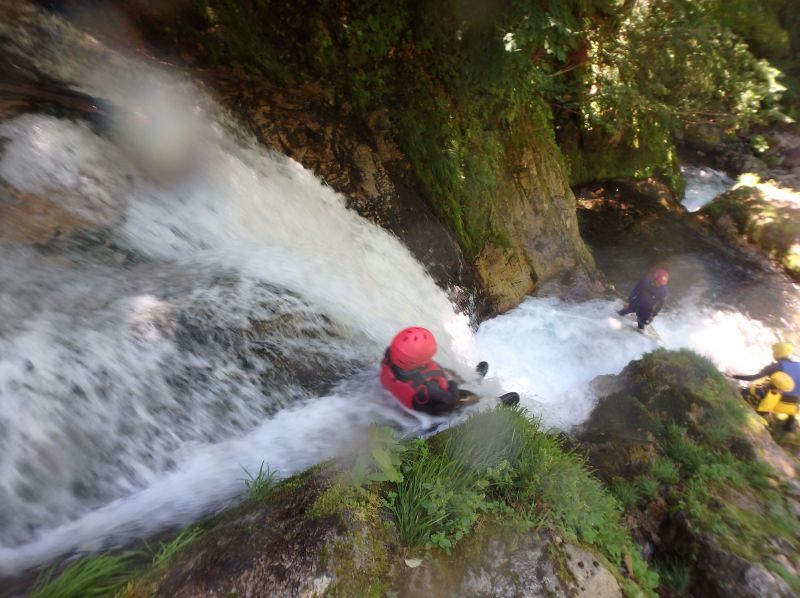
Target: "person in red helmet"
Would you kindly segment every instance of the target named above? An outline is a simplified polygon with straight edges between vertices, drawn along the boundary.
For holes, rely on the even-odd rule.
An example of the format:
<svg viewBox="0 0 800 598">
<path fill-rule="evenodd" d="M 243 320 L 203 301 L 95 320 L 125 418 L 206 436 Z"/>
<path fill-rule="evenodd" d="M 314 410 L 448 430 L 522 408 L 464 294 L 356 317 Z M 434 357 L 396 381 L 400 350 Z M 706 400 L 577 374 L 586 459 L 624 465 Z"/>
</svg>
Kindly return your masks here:
<svg viewBox="0 0 800 598">
<path fill-rule="evenodd" d="M 444 369 L 432 359 L 437 349 L 436 341 L 432 333 L 424 328 L 415 326 L 404 329 L 395 336 L 385 353 L 380 374 L 380 382 L 405 408 L 431 413 L 443 413 L 475 402 L 479 399 L 474 393 L 459 388 L 454 373 Z M 508 405 L 517 403 L 519 398 L 516 393 L 509 393 L 500 398 L 503 403 Z M 481 362 L 476 369 L 481 376 L 485 376 L 489 365 L 485 362 Z"/>
<path fill-rule="evenodd" d="M 664 305 L 667 297 L 667 285 L 669 281 L 669 274 L 665 269 L 660 269 L 647 276 L 643 277 L 632 290 L 624 307 L 616 313 L 622 316 L 632 313 L 636 313 L 639 330 L 644 330 L 645 326 L 651 323 Z"/>
</svg>

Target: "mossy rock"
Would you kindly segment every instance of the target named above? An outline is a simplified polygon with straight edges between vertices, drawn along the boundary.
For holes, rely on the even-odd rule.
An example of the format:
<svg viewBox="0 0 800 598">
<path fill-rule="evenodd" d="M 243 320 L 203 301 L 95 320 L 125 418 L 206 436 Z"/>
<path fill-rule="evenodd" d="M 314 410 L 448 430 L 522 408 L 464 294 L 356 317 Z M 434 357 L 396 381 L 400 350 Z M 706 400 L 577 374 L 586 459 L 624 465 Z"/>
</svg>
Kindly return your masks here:
<svg viewBox="0 0 800 598">
<path fill-rule="evenodd" d="M 468 525 L 459 523 L 458 532 L 447 531 L 434 542 L 430 534 L 418 542 L 405 541 L 392 494 L 400 494 L 402 481 L 364 482 L 358 468 L 342 461 L 326 463 L 285 480 L 260 499 L 252 498 L 204 522 L 202 536 L 175 556 L 168 567 L 152 571 L 127 587 L 124 596 L 298 596 L 367 596 L 528 595 L 607 597 L 644 593 L 655 584 L 633 548 L 619 521 L 619 507 L 584 467 L 581 458 L 564 450 L 559 440 L 543 432 L 521 410 L 500 408 L 479 415 L 430 439 L 411 443 L 402 466 L 405 478 L 415 485 L 413 465 L 429 458 L 447 461 L 441 480 L 471 462 L 476 469 L 485 465 L 488 472 L 474 478 L 475 487 L 457 489 L 445 483 L 444 492 L 460 492 L 457 503 L 470 493 L 486 492 Z M 428 500 L 421 485 L 410 499 Z M 491 490 L 485 480 L 495 478 L 499 488 Z M 471 517 L 463 509 L 459 517 Z"/>
<path fill-rule="evenodd" d="M 580 429 L 578 436 L 599 476 L 610 484 L 612 491 L 627 508 L 628 520 L 636 538 L 655 556 L 655 561 L 690 572 L 692 594 L 758 596 L 755 580 L 774 591 L 771 595 L 788 596 L 800 589 L 800 532 L 795 463 L 773 440 L 768 430 L 740 397 L 736 389 L 708 360 L 686 350 L 674 352 L 659 349 L 628 365 L 619 376 L 602 378 L 604 395 L 587 423 Z M 788 561 L 778 572 L 777 561 Z"/>
<path fill-rule="evenodd" d="M 700 215 L 708 219 L 722 234 L 735 243 L 746 241 L 774 260 L 791 276 L 796 280 L 800 280 L 800 211 L 796 203 L 771 198 L 757 187 L 741 186 L 719 196 L 701 209 Z"/>
</svg>

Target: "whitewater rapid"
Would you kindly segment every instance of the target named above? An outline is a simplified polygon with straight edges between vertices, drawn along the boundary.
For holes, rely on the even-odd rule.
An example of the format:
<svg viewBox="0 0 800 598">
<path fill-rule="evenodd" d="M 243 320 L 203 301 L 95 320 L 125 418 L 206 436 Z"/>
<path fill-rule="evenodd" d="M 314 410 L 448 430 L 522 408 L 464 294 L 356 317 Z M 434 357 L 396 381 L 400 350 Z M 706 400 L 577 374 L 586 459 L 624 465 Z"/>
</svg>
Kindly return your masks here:
<svg viewBox="0 0 800 598">
<path fill-rule="evenodd" d="M 688 212 L 695 212 L 711 201 L 716 197 L 729 190 L 735 185 L 736 181 L 723 172 L 719 170 L 703 166 L 683 166 L 681 170 L 685 181 L 686 187 L 682 204 Z"/>
<path fill-rule="evenodd" d="M 242 497 L 244 470 L 256 471 L 263 462 L 282 476 L 362 447 L 371 423 L 391 425 L 405 433 L 418 433 L 443 420 L 402 412 L 377 382 L 379 362 L 387 343 L 400 328 L 411 324 L 429 327 L 437 335 L 441 364 L 459 371 L 484 399 L 476 408 L 488 408 L 503 390 L 518 390 L 525 405 L 549 427 L 568 429 L 586 419 L 596 401 L 589 384 L 596 375 L 614 373 L 656 345 L 613 316 L 613 301 L 570 303 L 550 298 L 529 298 L 513 311 L 483 323 L 476 333 L 399 240 L 346 208 L 344 199 L 293 161 L 263 150 L 195 86 L 179 76 L 121 56 L 55 18 L 31 10 L 26 18 L 37 26 L 12 32 L 19 52 L 38 56 L 38 69 L 118 107 L 115 125 L 107 130 L 42 114 L 25 115 L 1 124 L 0 177 L 22 192 L 42 196 L 90 224 L 93 232 L 55 250 L 9 245 L 0 248 L 0 576 L 12 575 L 66 553 L 106 548 L 189 522 Z M 774 332 L 738 313 L 689 301 L 669 305 L 655 325 L 668 348 L 691 347 L 707 355 L 724 369 L 752 370 L 766 362 Z M 491 362 L 488 378 L 480 384 L 470 372 L 479 358 Z"/>
</svg>

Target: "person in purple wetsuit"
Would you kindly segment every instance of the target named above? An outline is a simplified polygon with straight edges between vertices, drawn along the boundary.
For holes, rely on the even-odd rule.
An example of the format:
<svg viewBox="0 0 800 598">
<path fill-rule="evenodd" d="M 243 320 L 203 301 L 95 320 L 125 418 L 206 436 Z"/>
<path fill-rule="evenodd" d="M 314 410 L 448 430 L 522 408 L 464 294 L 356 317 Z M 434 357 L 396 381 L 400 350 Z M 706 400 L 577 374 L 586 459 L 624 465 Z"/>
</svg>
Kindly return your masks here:
<svg viewBox="0 0 800 598">
<path fill-rule="evenodd" d="M 664 305 L 667 297 L 667 286 L 669 279 L 669 273 L 665 270 L 661 269 L 656 271 L 651 275 L 643 277 L 632 290 L 624 307 L 616 313 L 622 316 L 632 313 L 636 313 L 639 330 L 644 330 L 645 326 L 651 323 Z"/>
</svg>

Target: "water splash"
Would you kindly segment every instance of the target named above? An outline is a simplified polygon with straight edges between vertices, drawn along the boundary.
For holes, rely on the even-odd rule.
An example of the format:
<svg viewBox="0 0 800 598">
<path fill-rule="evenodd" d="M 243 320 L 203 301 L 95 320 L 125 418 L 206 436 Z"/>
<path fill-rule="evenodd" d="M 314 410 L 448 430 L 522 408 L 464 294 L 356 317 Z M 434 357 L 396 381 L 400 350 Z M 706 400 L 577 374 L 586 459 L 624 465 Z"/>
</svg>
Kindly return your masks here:
<svg viewBox="0 0 800 598">
<path fill-rule="evenodd" d="M 753 373 L 772 360 L 768 349 L 776 339 L 776 332 L 761 322 L 732 309 L 704 305 L 696 295 L 673 304 L 659 315 L 654 324 L 663 343 L 638 332 L 634 320 L 622 320 L 614 313 L 621 305 L 619 301 L 597 300 L 581 303 L 573 303 L 551 298 L 527 298 L 516 310 L 483 323 L 475 339 L 480 354 L 491 361 L 490 374 L 501 378 L 505 387 L 520 391 L 522 403 L 542 418 L 544 425 L 564 430 L 581 423 L 588 417 L 597 399 L 589 384 L 596 376 L 617 373 L 630 361 L 662 346 L 669 349 L 691 349 L 709 358 L 723 371 L 734 373 Z"/>
<path fill-rule="evenodd" d="M 686 166 L 681 168 L 686 184 L 685 194 L 682 203 L 689 212 L 695 212 L 711 201 L 716 197 L 732 188 L 736 181 L 727 176 L 724 172 L 707 167 L 693 166 Z"/>
<path fill-rule="evenodd" d="M 69 551 L 98 549 L 188 522 L 240 496 L 242 469 L 256 470 L 262 460 L 284 475 L 361 446 L 369 423 L 387 423 L 414 433 L 444 420 L 402 412 L 377 384 L 377 363 L 388 340 L 400 328 L 412 323 L 432 328 L 440 342 L 439 360 L 467 376 L 478 357 L 491 363 L 489 379 L 468 384 L 487 398 L 515 388 L 547 424 L 565 429 L 585 419 L 595 402 L 588 384 L 597 374 L 612 373 L 654 346 L 614 317 L 612 302 L 565 303 L 554 299 L 529 299 L 516 310 L 485 323 L 473 339 L 465 315 L 455 313 L 447 298 L 398 240 L 345 208 L 343 199 L 292 161 L 264 152 L 189 82 L 118 55 L 55 19 L 25 8 L 20 27 L 0 23 L 19 56 L 35 56 L 39 70 L 108 101 L 118 112 L 109 129 L 31 114 L 1 125 L 0 133 L 7 141 L 0 159 L 0 176 L 22 191 L 44 196 L 97 227 L 90 238 L 64 246 L 62 253 L 25 247 L 2 247 L 0 258 L 0 575 L 13 574 Z M 751 344 L 745 353 L 718 351 L 712 356 L 723 367 L 759 365 L 769 332 L 735 313 L 687 307 L 659 315 L 658 328 L 670 346 L 689 346 L 712 353 L 721 328 L 732 346 L 739 333 Z M 172 134 L 177 141 L 163 171 L 152 155 L 152 123 L 168 122 L 176 104 L 185 107 L 188 121 Z M 127 93 L 131 86 L 169 100 L 143 105 L 140 94 Z"/>
</svg>

